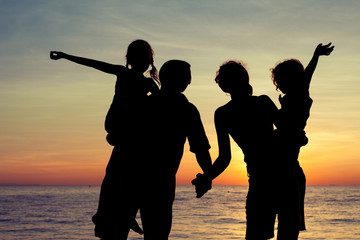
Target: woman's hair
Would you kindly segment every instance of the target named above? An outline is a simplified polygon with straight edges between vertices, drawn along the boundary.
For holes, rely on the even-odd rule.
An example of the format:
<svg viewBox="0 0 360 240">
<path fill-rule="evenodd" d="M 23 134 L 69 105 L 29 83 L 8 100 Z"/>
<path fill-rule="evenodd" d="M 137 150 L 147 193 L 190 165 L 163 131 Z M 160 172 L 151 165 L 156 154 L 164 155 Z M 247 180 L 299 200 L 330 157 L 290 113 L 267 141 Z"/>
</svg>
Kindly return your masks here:
<svg viewBox="0 0 360 240">
<path fill-rule="evenodd" d="M 147 62 L 151 67 L 151 68 L 149 72 L 152 79 L 159 83 L 158 77 L 158 73 L 156 68 L 154 65 L 154 57 L 153 59 L 154 54 L 153 50 L 148 42 L 144 40 L 139 39 L 130 43 L 127 50 L 126 59 L 126 66 L 128 69 L 129 65 L 135 64 L 140 62 L 138 61 L 149 61 Z"/>
<path fill-rule="evenodd" d="M 300 61 L 297 59 L 287 59 L 277 64 L 274 68 L 270 69 L 270 70 L 272 74 L 272 80 L 277 89 L 281 88 L 282 86 L 288 89 L 289 87 L 294 86 L 295 86 L 302 83 L 301 82 L 304 76 L 304 68 Z"/>
<path fill-rule="evenodd" d="M 239 61 L 232 60 L 226 62 L 221 65 L 219 69 L 216 73 L 216 76 L 215 80 L 219 85 L 222 90 L 227 93 L 240 92 L 245 95 L 252 96 L 253 91 L 251 86 L 249 83 L 249 76 L 247 71 L 244 66 L 245 64 Z"/>
</svg>

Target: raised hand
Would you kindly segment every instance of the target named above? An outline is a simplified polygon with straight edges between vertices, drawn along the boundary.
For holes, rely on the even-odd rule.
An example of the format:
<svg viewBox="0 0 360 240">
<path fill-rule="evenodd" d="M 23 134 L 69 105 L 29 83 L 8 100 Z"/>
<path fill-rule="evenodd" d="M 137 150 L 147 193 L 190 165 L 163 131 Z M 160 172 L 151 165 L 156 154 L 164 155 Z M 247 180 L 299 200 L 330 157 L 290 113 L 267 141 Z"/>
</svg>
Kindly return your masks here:
<svg viewBox="0 0 360 240">
<path fill-rule="evenodd" d="M 65 54 L 63 52 L 55 51 L 50 51 L 50 58 L 54 60 L 57 60 L 63 58 Z"/>
<path fill-rule="evenodd" d="M 197 195 L 196 196 L 197 198 L 201 198 L 206 192 L 212 188 L 212 181 L 208 178 L 206 177 L 202 174 L 198 173 L 196 176 L 196 177 L 193 181 L 192 179 L 192 183 L 195 187 L 195 190 Z"/>
<path fill-rule="evenodd" d="M 325 55 L 327 56 L 330 55 L 334 48 L 334 46 L 331 46 L 331 42 L 325 45 L 320 44 L 316 47 L 315 52 L 314 54 L 318 56 Z"/>
</svg>

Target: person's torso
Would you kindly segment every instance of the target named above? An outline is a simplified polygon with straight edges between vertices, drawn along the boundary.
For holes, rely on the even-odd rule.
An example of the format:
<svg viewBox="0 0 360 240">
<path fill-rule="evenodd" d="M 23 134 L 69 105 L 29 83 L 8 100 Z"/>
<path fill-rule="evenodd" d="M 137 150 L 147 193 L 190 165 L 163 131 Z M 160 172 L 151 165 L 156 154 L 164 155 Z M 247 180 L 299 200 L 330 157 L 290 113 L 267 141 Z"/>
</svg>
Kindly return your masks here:
<svg viewBox="0 0 360 240">
<path fill-rule="evenodd" d="M 247 164 L 248 169 L 248 173 L 261 169 L 266 169 L 274 161 L 273 146 L 273 117 L 269 108 L 268 110 L 265 103 L 264 105 L 263 97 L 256 97 L 254 96 L 249 98 L 247 102 L 240 102 L 232 101 L 220 108 L 221 113 L 224 124 L 228 129 L 229 134 L 242 150 L 244 154 L 244 160 Z"/>
</svg>

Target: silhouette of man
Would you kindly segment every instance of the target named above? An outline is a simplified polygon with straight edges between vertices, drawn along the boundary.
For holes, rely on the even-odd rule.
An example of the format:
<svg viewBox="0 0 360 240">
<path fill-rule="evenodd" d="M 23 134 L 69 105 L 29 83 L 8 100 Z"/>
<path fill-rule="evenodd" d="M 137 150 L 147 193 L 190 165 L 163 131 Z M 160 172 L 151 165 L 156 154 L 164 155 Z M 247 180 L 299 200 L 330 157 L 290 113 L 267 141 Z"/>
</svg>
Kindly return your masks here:
<svg viewBox="0 0 360 240">
<path fill-rule="evenodd" d="M 139 174 L 143 180 L 142 189 L 142 197 L 140 203 L 140 210 L 144 234 L 144 239 L 153 239 L 160 240 L 167 239 L 171 229 L 172 219 L 172 207 L 175 196 L 176 178 L 176 174 L 183 155 L 185 141 L 188 139 L 191 152 L 195 153 L 196 158 L 199 165 L 204 172 L 211 166 L 211 158 L 208 150 L 210 146 L 197 108 L 191 103 L 187 99 L 182 93 L 191 82 L 191 75 L 190 64 L 184 61 L 176 60 L 170 60 L 164 64 L 160 70 L 159 75 L 161 86 L 160 93 L 150 96 L 147 119 L 149 124 L 154 127 L 145 127 L 147 133 L 144 138 L 144 157 Z"/>
</svg>

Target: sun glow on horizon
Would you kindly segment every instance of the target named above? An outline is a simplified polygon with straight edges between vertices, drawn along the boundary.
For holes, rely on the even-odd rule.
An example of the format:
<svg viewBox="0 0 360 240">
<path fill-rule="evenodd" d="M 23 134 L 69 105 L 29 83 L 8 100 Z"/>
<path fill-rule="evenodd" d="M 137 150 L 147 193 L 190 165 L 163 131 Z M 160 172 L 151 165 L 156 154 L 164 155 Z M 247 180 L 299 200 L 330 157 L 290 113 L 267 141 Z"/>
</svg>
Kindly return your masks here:
<svg viewBox="0 0 360 240">
<path fill-rule="evenodd" d="M 129 43 L 135 39 L 146 39 L 153 47 L 155 54 L 155 65 L 159 69 L 164 62 L 170 59 L 180 59 L 190 62 L 192 71 L 192 83 L 184 93 L 199 110 L 211 147 L 210 151 L 213 162 L 217 156 L 217 141 L 214 123 L 214 110 L 229 101 L 229 97 L 221 91 L 214 81 L 215 73 L 223 62 L 232 59 L 242 60 L 246 63 L 255 95 L 267 94 L 278 106 L 278 93 L 271 82 L 269 69 L 278 61 L 288 58 L 297 58 L 306 66 L 317 43 L 333 42 L 335 49 L 331 56 L 321 58 L 311 84 L 311 96 L 314 101 L 306 128 L 309 144 L 302 148 L 299 160 L 306 174 L 308 185 L 360 185 L 360 148 L 360 84 L 358 80 L 360 74 L 359 21 L 359 1 L 275 1 L 231 1 L 220 5 L 214 0 L 187 1 L 181 4 L 175 1 L 154 0 L 154 2 L 134 1 L 121 2 L 113 0 L 102 2 L 91 0 L 84 4 L 77 1 L 48 1 L 42 0 L 35 2 L 19 1 L 3 1 L 0 25 L 0 85 L 0 184 L 5 184 L 100 185 L 113 147 L 105 142 L 104 120 L 114 93 L 115 77 L 64 61 L 53 62 L 49 58 L 49 51 L 56 50 L 121 65 L 125 64 L 125 52 Z M 229 167 L 213 184 L 247 185 L 246 165 L 240 148 L 232 142 L 232 159 Z M 200 170 L 192 153 L 185 145 L 185 152 L 177 177 L 178 185 L 188 185 Z"/>
</svg>

